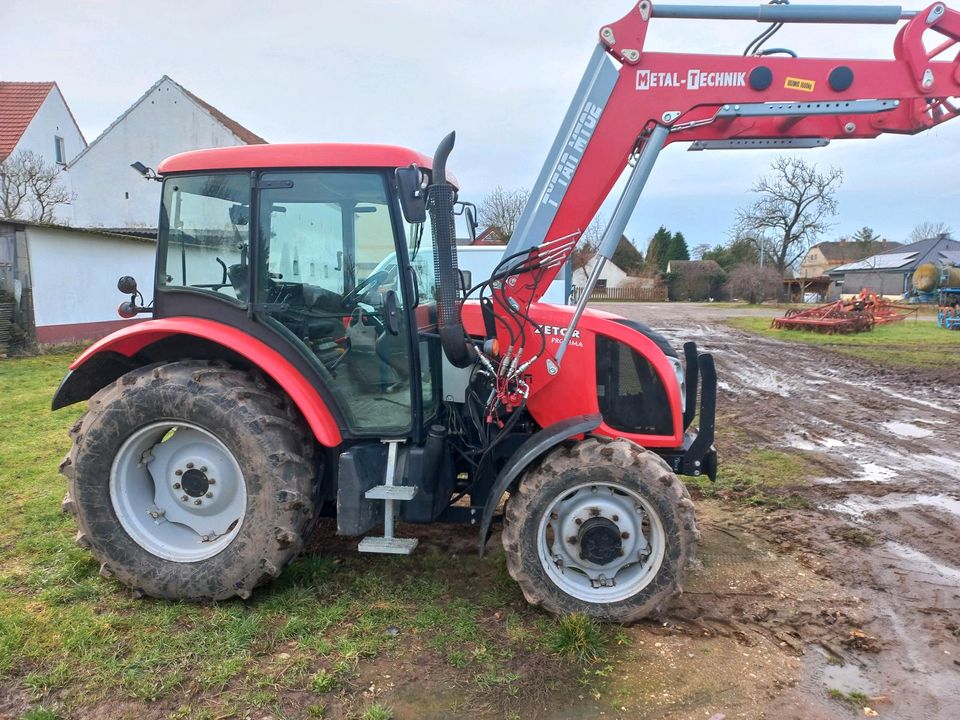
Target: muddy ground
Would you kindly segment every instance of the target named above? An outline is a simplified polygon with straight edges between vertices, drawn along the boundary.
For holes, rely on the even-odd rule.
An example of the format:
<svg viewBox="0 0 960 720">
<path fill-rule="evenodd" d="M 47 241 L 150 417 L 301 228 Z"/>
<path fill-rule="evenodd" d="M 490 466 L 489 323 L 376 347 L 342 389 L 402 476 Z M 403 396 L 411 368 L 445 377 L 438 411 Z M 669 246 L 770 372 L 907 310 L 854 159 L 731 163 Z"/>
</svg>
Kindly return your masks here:
<svg viewBox="0 0 960 720">
<path fill-rule="evenodd" d="M 800 453 L 808 476 L 783 479 L 798 509 L 739 508 L 732 502 L 698 502 L 703 531 L 702 564 L 664 627 L 633 629 L 642 651 L 631 665 L 636 674 L 630 699 L 635 713 L 623 711 L 621 717 L 706 718 L 722 712 L 727 718 L 832 718 L 873 716 L 902 719 L 960 718 L 960 382 L 944 373 L 886 368 L 810 346 L 756 337 L 725 325 L 722 319 L 745 311 L 680 305 L 617 305 L 609 310 L 650 323 L 679 343 L 691 338 L 716 358 L 720 381 L 718 431 L 721 462 L 741 461 L 753 447 Z M 665 636 L 649 648 L 651 633 Z"/>
</svg>

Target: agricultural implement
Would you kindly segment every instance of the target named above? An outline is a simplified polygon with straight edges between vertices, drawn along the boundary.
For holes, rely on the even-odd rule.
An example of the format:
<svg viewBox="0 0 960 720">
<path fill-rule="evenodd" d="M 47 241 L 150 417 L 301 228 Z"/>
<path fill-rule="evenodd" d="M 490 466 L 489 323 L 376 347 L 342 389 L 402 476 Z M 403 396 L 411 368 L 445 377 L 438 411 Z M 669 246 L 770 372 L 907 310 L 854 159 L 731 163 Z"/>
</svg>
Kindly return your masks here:
<svg viewBox="0 0 960 720">
<path fill-rule="evenodd" d="M 612 255 L 663 147 L 687 142 L 692 149 L 813 148 L 837 140 L 923 132 L 957 115 L 958 63 L 938 57 L 960 39 L 960 16 L 939 2 L 917 12 L 890 6 L 799 5 L 727 6 L 657 5 L 643 0 L 621 19 L 600 28 L 598 44 L 500 264 L 490 277 L 467 289 L 457 266 L 454 214 L 472 215 L 446 165 L 455 141 L 450 133 L 431 157 L 403 148 L 375 145 L 260 145 L 196 151 L 169 158 L 156 169 L 163 182 L 154 297 L 146 307 L 133 278 L 121 278 L 122 316 L 151 316 L 99 341 L 75 360 L 54 397 L 53 409 L 88 399 L 88 410 L 71 431 L 73 446 L 61 467 L 69 485 L 63 508 L 77 517 L 78 541 L 101 561 L 101 571 L 144 595 L 185 600 L 246 598 L 299 554 L 318 514 L 335 515 L 339 534 L 363 536 L 360 552 L 411 553 L 417 538 L 398 536 L 397 519 L 407 523 L 462 522 L 475 526 L 481 553 L 497 520 L 509 571 L 529 601 L 548 609 L 628 622 L 658 612 L 679 592 L 699 539 L 692 503 L 678 475 L 716 477 L 714 430 L 716 382 L 713 359 L 688 341 L 680 353 L 662 336 L 641 323 L 585 308 L 605 263 Z M 891 61 L 807 58 L 762 45 L 784 23 L 900 24 Z M 643 44 L 652 23 L 698 18 L 770 23 L 742 55 L 648 53 Z M 540 302 L 622 173 L 629 177 L 599 245 L 595 267 L 575 307 Z M 922 34 L 939 34 L 945 42 L 928 52 Z"/>
<path fill-rule="evenodd" d="M 874 292 L 865 289 L 852 299 L 837 301 L 802 310 L 794 309 L 787 310 L 784 317 L 774 319 L 771 324 L 772 328 L 834 334 L 851 334 L 872 330 L 874 326 L 902 321 L 907 317 L 916 313 L 916 308 L 897 304 L 877 296 Z"/>
</svg>

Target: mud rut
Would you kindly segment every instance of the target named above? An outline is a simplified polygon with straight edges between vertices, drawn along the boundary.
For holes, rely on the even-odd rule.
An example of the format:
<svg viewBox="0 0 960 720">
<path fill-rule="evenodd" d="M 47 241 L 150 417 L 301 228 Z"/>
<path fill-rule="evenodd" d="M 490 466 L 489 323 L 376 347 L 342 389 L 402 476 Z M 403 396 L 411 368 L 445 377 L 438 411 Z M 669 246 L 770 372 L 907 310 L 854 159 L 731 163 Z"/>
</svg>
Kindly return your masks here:
<svg viewBox="0 0 960 720">
<path fill-rule="evenodd" d="M 943 374 L 891 370 L 809 346 L 758 338 L 723 324 L 724 310 L 621 304 L 611 311 L 648 322 L 678 343 L 693 338 L 703 350 L 715 353 L 720 381 L 718 433 L 729 427 L 748 440 L 742 445 L 803 453 L 814 473 L 799 491 L 814 509 L 738 515 L 732 505 L 705 509 L 705 532 L 722 542 L 725 535 L 741 541 L 734 553 L 756 544 L 772 555 L 766 574 L 761 566 L 746 593 L 734 580 L 731 589 L 687 593 L 672 618 L 681 627 L 701 629 L 703 636 L 727 633 L 751 646 L 768 641 L 800 660 L 799 678 L 772 682 L 775 689 L 746 711 L 773 717 L 826 718 L 848 715 L 836 701 L 824 701 L 826 687 L 866 693 L 882 718 L 960 718 L 960 382 Z M 818 582 L 790 589 L 790 583 L 806 573 L 776 567 L 780 561 L 809 568 Z M 737 454 L 741 448 L 719 439 L 720 453 Z M 704 560 L 706 570 L 723 564 L 723 549 L 716 558 Z"/>
</svg>

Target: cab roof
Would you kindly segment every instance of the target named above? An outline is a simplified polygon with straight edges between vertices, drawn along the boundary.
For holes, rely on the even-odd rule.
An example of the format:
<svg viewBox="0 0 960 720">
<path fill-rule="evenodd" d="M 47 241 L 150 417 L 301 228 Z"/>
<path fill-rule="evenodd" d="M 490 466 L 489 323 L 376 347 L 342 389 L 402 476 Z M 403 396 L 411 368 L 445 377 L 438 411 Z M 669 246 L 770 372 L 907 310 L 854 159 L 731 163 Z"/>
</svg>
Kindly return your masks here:
<svg viewBox="0 0 960 720">
<path fill-rule="evenodd" d="M 156 171 L 160 174 L 201 171 L 239 169 L 326 168 L 392 168 L 408 166 L 414 164 L 423 169 L 432 169 L 432 158 L 416 151 L 404 147 L 388 145 L 341 143 L 297 143 L 293 144 L 261 144 L 199 150 L 177 154 L 162 161 Z"/>
</svg>

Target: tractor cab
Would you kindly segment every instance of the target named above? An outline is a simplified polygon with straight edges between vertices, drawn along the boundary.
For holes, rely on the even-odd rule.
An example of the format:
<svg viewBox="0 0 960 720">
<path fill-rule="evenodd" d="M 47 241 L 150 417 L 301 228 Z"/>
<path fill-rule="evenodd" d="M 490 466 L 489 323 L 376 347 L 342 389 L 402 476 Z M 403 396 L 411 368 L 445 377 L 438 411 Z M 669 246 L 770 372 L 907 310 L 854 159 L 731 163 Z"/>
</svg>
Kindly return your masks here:
<svg viewBox="0 0 960 720">
<path fill-rule="evenodd" d="M 431 158 L 399 147 L 360 145 L 246 146 L 186 153 L 169 159 L 159 168 L 163 178 L 154 316 L 201 315 L 248 330 L 256 325 L 269 346 L 305 365 L 347 434 L 403 437 L 420 435 L 436 415 L 439 407 L 440 348 L 436 335 L 436 306 L 429 222 L 426 212 L 406 223 L 398 199 L 397 169 L 415 166 L 425 175 L 431 167 Z"/>
</svg>

